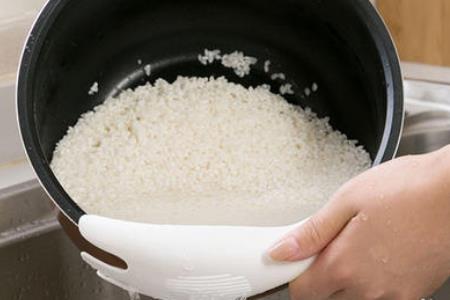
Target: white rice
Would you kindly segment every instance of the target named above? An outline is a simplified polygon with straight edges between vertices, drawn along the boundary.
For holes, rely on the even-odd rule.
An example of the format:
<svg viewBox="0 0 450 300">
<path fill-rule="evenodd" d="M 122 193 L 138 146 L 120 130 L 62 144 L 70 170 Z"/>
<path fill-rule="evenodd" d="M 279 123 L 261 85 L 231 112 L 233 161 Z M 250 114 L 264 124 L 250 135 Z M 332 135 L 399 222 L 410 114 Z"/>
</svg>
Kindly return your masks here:
<svg viewBox="0 0 450 300">
<path fill-rule="evenodd" d="M 269 73 L 270 72 L 270 68 L 271 62 L 270 60 L 266 60 L 264 63 L 264 71 L 265 73 Z"/>
<path fill-rule="evenodd" d="M 292 88 L 292 85 L 288 83 L 287 84 L 281 85 L 279 90 L 281 95 L 290 94 L 294 94 L 294 92 Z"/>
<path fill-rule="evenodd" d="M 249 74 L 251 70 L 251 66 L 257 63 L 257 59 L 253 57 L 247 56 L 246 56 L 242 53 L 244 52 L 236 51 L 229 54 L 227 54 L 223 55 L 221 61 L 222 61 L 222 65 L 229 68 L 232 68 L 237 76 L 242 77 L 243 77 Z"/>
<path fill-rule="evenodd" d="M 89 95 L 93 95 L 99 92 L 99 86 L 98 82 L 94 82 L 90 88 L 88 92 Z"/>
<path fill-rule="evenodd" d="M 283 73 L 275 73 L 271 75 L 271 79 L 274 80 L 280 79 L 281 80 L 285 80 L 286 78 L 285 74 Z"/>
<path fill-rule="evenodd" d="M 219 60 L 222 58 L 221 53 L 221 51 L 217 49 L 213 50 L 204 49 L 204 55 L 200 54 L 199 53 L 198 60 L 204 65 L 212 64 L 215 60 Z"/>
<path fill-rule="evenodd" d="M 203 54 L 198 54 L 198 59 L 202 65 L 206 65 L 214 63 L 216 61 L 221 61 L 222 65 L 225 67 L 233 69 L 234 73 L 240 77 L 243 77 L 249 74 L 251 70 L 251 66 L 257 63 L 257 59 L 256 58 L 244 55 L 244 53 L 239 51 L 235 51 L 231 53 L 227 54 L 221 55 L 221 50 L 216 49 L 212 50 L 205 49 Z"/>
<path fill-rule="evenodd" d="M 320 119 L 309 110 L 294 106 L 264 88 L 248 88 L 229 82 L 224 78 L 179 78 L 171 84 L 161 79 L 133 90 L 127 90 L 82 116 L 78 122 L 57 145 L 51 165 L 55 174 L 69 195 L 88 213 L 129 220 L 156 223 L 193 224 L 263 225 L 279 225 L 293 223 L 311 214 L 323 205 L 341 184 L 369 167 L 370 161 L 368 153 L 330 126 L 327 119 Z"/>
<path fill-rule="evenodd" d="M 265 89 L 269 91 L 271 90 L 271 86 L 268 84 L 263 84 L 258 87 Z"/>
<path fill-rule="evenodd" d="M 150 64 L 148 64 L 144 66 L 144 72 L 147 77 L 151 76 L 151 74 L 152 68 Z"/>
<path fill-rule="evenodd" d="M 310 88 L 305 88 L 304 90 L 304 94 L 307 96 L 309 96 L 313 93 L 312 92 Z"/>
</svg>

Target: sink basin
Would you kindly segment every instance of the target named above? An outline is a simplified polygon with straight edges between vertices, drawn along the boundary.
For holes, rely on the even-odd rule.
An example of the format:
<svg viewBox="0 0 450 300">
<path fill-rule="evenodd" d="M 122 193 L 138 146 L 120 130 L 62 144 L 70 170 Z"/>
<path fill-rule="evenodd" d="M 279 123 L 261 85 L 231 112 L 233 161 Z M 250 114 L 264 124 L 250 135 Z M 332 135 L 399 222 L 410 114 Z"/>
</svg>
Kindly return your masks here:
<svg viewBox="0 0 450 300">
<path fill-rule="evenodd" d="M 95 272 L 82 262 L 78 251 L 61 229 L 56 220 L 52 205 L 45 194 L 37 183 L 33 181 L 10 189 L 0 193 L 0 211 L 3 215 L 0 219 L 0 299 L 23 300 L 72 300 L 99 299 L 120 300 L 137 299 L 126 292 L 102 280 L 96 276 Z M 415 154 L 429 152 L 450 143 L 450 113 L 443 111 L 420 112 L 407 118 L 404 134 L 398 155 Z M 450 300 L 450 280 L 444 287 L 432 297 L 436 300 Z M 262 298 L 267 300 L 286 299 L 290 297 L 285 289 Z M 142 300 L 151 299 L 147 297 L 141 297 Z"/>
<path fill-rule="evenodd" d="M 436 110 L 421 112 L 407 118 L 405 122 L 405 126 L 400 146 L 397 155 L 399 156 L 411 154 L 421 154 L 431 152 L 437 150 L 446 145 L 450 144 L 450 111 Z"/>
<path fill-rule="evenodd" d="M 62 230 L 55 217 L 54 209 L 43 190 L 39 187 L 38 183 L 34 182 L 21 185 L 13 191 L 6 191 L 0 198 L 0 211 L 7 216 L 17 216 L 5 221 L 1 218 L 0 225 L 0 299 L 22 300 L 69 300 L 102 299 L 117 300 L 130 299 L 128 293 L 100 279 L 91 268 L 82 262 L 78 251 Z M 142 296 L 141 300 L 150 299 Z"/>
</svg>

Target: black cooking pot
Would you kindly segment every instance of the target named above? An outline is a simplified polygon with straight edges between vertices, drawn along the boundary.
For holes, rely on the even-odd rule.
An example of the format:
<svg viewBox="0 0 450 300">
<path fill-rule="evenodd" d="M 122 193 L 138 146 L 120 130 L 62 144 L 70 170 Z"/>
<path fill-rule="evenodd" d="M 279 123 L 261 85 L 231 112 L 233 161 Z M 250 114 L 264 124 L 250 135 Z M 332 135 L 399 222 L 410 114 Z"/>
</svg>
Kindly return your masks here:
<svg viewBox="0 0 450 300">
<path fill-rule="evenodd" d="M 56 143 L 64 136 L 69 126 L 74 125 L 81 114 L 90 110 L 111 95 L 116 95 L 125 88 L 134 87 L 160 77 L 173 81 L 178 75 L 191 76 L 225 76 L 230 80 L 247 86 L 271 83 L 274 89 L 280 88 L 263 69 L 264 60 L 270 59 L 272 72 L 284 72 L 297 94 L 285 97 L 292 103 L 311 108 L 320 116 L 330 116 L 333 127 L 358 140 L 370 153 L 375 165 L 392 158 L 396 151 L 402 126 L 403 114 L 402 81 L 397 54 L 390 37 L 381 19 L 367 0 L 223 0 L 218 1 L 204 0 L 50 0 L 42 11 L 29 36 L 23 53 L 17 85 L 17 103 L 20 128 L 28 156 L 43 186 L 59 208 L 76 224 L 85 212 L 71 199 L 58 182 L 49 166 Z M 205 49 L 221 49 L 224 53 L 239 50 L 260 60 L 249 76 L 241 78 L 219 64 L 203 67 L 196 58 Z M 314 82 L 318 83 L 319 91 L 308 98 L 303 95 L 303 89 Z M 99 93 L 88 96 L 88 92 L 94 81 L 99 83 Z M 152 65 L 152 76 L 146 76 L 142 66 L 148 63 Z"/>
</svg>

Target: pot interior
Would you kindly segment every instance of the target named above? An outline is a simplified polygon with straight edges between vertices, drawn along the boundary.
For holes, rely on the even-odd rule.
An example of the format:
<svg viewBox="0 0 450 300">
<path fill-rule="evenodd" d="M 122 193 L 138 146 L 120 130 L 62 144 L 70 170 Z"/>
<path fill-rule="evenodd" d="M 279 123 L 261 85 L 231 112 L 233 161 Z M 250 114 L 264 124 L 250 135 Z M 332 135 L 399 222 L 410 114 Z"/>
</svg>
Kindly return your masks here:
<svg viewBox="0 0 450 300">
<path fill-rule="evenodd" d="M 178 76 L 226 76 L 228 80 L 248 86 L 271 84 L 273 90 L 278 90 L 281 83 L 270 80 L 270 74 L 264 72 L 264 60 L 271 60 L 271 73 L 283 72 L 296 94 L 285 96 L 289 102 L 310 108 L 320 116 L 330 116 L 332 126 L 353 139 L 357 139 L 375 160 L 386 132 L 385 125 L 393 115 L 387 116 L 388 109 L 396 99 L 388 91 L 401 80 L 391 69 L 393 62 L 397 63 L 394 49 L 385 30 L 368 1 L 340 0 L 329 1 L 293 0 L 276 1 L 266 0 L 222 0 L 218 1 L 196 0 L 189 1 L 175 0 L 158 1 L 138 0 L 84 0 L 76 1 L 60 0 L 49 3 L 36 24 L 28 43 L 23 59 L 19 81 L 19 116 L 23 136 L 31 159 L 47 189 L 73 220 L 77 221 L 82 212 L 69 198 L 57 183 L 48 166 L 56 144 L 65 134 L 69 126 L 73 126 L 81 115 L 101 103 L 109 96 L 118 94 L 121 90 L 134 87 L 161 78 L 172 81 Z M 240 78 L 219 63 L 204 66 L 199 63 L 198 56 L 205 49 L 220 49 L 224 54 L 237 50 L 259 59 L 248 77 Z M 308 97 L 304 97 L 304 89 L 311 86 L 316 82 L 320 90 Z M 99 83 L 99 92 L 93 96 L 87 94 L 94 81 Z M 145 64 L 152 64 L 152 76 L 146 76 L 144 69 Z"/>
</svg>

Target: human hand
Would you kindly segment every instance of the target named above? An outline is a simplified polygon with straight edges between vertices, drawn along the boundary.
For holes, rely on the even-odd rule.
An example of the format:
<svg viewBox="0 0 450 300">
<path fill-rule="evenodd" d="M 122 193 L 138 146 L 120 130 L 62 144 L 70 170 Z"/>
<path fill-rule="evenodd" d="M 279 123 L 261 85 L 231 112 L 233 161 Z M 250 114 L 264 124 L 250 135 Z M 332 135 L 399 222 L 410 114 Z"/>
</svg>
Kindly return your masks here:
<svg viewBox="0 0 450 300">
<path fill-rule="evenodd" d="M 320 253 L 313 265 L 297 279 L 290 284 L 291 298 L 297 300 L 362 300 L 369 299 L 416 300 L 432 294 L 450 275 L 450 148 L 446 147 L 436 152 L 425 155 L 403 157 L 373 168 L 345 184 L 332 198 L 327 205 L 306 223 L 286 236 L 268 251 L 273 260 L 284 261 L 293 261 L 305 259 L 315 254 Z"/>
</svg>

